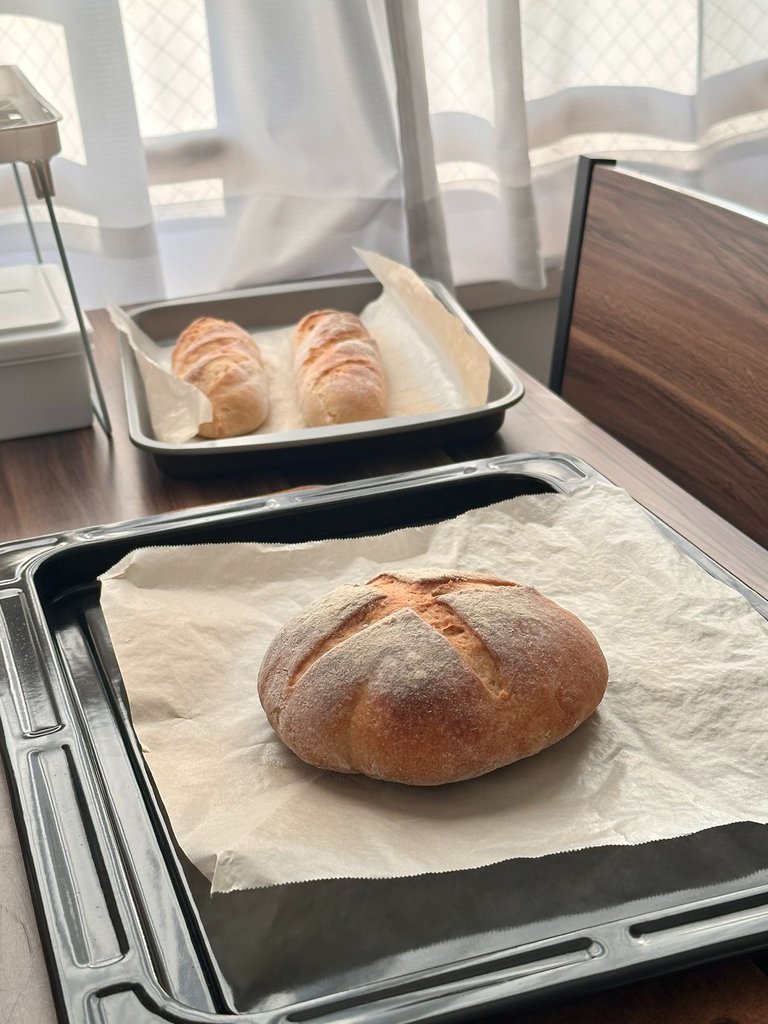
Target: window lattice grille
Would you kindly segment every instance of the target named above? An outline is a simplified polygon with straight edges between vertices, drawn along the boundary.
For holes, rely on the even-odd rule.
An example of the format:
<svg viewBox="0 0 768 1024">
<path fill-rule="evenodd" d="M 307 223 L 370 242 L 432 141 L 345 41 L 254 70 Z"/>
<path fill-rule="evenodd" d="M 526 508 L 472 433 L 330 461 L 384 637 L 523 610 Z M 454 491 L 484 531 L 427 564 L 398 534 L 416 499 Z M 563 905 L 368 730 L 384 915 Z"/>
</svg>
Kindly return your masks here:
<svg viewBox="0 0 768 1024">
<path fill-rule="evenodd" d="M 120 0 L 127 50 L 141 133 L 144 137 L 160 136 L 209 129 L 217 126 L 210 52 L 204 0 L 166 0 L 162 4 L 154 0 Z"/>
</svg>

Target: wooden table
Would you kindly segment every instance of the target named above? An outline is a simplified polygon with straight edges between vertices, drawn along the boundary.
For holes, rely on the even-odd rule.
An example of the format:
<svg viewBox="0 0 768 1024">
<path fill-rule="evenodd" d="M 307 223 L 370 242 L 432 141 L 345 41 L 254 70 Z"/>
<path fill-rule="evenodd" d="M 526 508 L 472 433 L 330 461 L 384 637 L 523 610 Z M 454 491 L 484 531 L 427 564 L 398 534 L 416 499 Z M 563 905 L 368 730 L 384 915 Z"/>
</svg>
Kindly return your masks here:
<svg viewBox="0 0 768 1024">
<path fill-rule="evenodd" d="M 128 436 L 115 331 L 103 311 L 89 314 L 94 327 L 95 354 L 115 433 L 109 440 L 99 428 L 0 443 L 0 542 L 255 496 L 305 484 L 325 484 L 516 452 L 564 452 L 581 457 L 761 594 L 768 596 L 768 553 L 643 462 L 522 371 L 517 371 L 527 388 L 524 399 L 508 412 L 502 432 L 485 441 L 322 465 L 194 482 L 171 478 L 159 472 L 150 456 L 132 446 Z M 734 1024 L 764 1024 L 768 1019 L 768 980 L 750 961 L 741 960 L 717 967 L 699 969 L 594 998 L 566 1008 L 526 1015 L 523 1024 L 553 1024 L 557 1021 L 595 1022 L 610 1019 L 617 1024 L 663 1020 L 671 1024 L 728 1020 Z M 0 861 L 4 884 L 0 889 L 0 1024 L 48 1024 L 55 1016 L 5 786 L 0 784 Z"/>
</svg>

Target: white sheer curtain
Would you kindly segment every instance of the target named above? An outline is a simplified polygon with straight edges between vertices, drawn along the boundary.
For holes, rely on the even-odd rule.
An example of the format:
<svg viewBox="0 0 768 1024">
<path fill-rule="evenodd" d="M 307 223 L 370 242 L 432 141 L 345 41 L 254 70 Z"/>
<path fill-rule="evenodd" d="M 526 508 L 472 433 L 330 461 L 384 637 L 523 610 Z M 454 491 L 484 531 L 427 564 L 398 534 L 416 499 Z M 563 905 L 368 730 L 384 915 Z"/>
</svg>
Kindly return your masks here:
<svg viewBox="0 0 768 1024">
<path fill-rule="evenodd" d="M 562 251 L 576 155 L 580 153 L 610 157 L 650 175 L 763 212 L 768 212 L 768 0 L 646 0 L 584 0 L 578 3 L 553 0 L 524 0 L 522 22 L 523 52 L 530 153 L 544 260 L 551 264 Z"/>
<path fill-rule="evenodd" d="M 0 0 L 0 63 L 17 64 L 62 114 L 63 153 L 53 163 L 57 207 L 84 302 L 146 299 L 348 272 L 358 268 L 353 246 L 373 248 L 458 285 L 489 281 L 534 290 L 562 257 L 576 155 L 607 155 L 699 189 L 767 210 L 768 0 L 578 0 L 227 0 Z M 9 168 L 0 166 L 0 261 L 29 260 L 29 244 Z M 45 240 L 45 211 L 35 210 Z"/>
</svg>

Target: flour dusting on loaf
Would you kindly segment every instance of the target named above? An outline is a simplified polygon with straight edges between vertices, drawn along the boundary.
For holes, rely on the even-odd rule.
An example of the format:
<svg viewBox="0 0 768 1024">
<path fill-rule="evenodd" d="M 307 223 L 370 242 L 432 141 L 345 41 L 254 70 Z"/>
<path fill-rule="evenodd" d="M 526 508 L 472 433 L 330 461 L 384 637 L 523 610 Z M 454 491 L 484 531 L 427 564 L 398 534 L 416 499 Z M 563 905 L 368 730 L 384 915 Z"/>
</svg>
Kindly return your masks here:
<svg viewBox="0 0 768 1024">
<path fill-rule="evenodd" d="M 305 761 L 321 768 L 414 785 L 436 785 L 474 777 L 533 754 L 563 738 L 585 720 L 602 701 L 609 672 L 598 641 L 578 618 L 532 588 L 483 574 L 440 570 L 383 572 L 365 584 L 344 584 L 315 602 L 283 627 L 268 649 L 259 672 L 258 693 L 270 723 L 286 745 Z"/>
<path fill-rule="evenodd" d="M 352 313 L 328 309 L 311 312 L 299 321 L 294 332 L 294 363 L 300 409 L 308 426 L 318 427 L 379 418 L 387 415 L 388 389 L 377 343 L 370 335 L 360 319 Z"/>
<path fill-rule="evenodd" d="M 230 437 L 254 431 L 263 423 L 269 413 L 269 392 L 267 376 L 258 346 L 248 333 L 237 324 L 210 317 L 201 317 L 194 321 L 179 335 L 171 355 L 171 366 L 173 373 L 205 394 L 211 404 L 212 420 L 199 425 L 198 434 L 208 438 Z"/>
</svg>

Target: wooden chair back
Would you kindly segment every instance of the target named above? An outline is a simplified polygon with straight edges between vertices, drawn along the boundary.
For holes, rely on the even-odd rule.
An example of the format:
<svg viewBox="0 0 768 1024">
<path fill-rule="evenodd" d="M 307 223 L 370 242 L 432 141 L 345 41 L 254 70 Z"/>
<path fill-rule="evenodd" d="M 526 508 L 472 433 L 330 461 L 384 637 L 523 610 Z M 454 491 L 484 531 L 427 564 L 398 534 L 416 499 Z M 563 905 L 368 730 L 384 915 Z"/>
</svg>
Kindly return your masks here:
<svg viewBox="0 0 768 1024">
<path fill-rule="evenodd" d="M 617 169 L 605 161 L 581 160 L 578 172 L 550 386 L 580 411 L 756 541 L 768 548 L 768 221 Z"/>
</svg>

